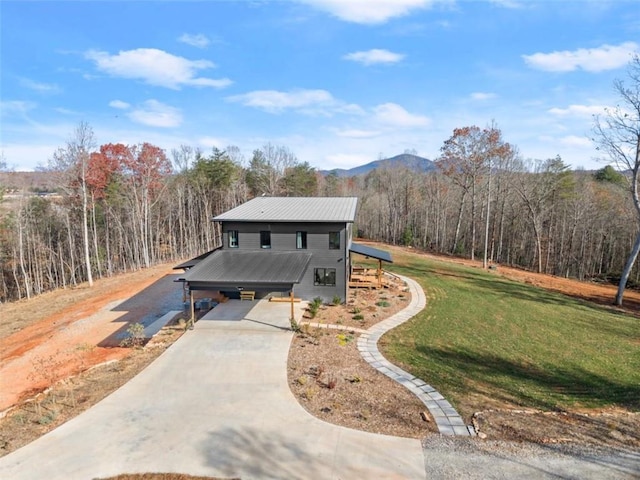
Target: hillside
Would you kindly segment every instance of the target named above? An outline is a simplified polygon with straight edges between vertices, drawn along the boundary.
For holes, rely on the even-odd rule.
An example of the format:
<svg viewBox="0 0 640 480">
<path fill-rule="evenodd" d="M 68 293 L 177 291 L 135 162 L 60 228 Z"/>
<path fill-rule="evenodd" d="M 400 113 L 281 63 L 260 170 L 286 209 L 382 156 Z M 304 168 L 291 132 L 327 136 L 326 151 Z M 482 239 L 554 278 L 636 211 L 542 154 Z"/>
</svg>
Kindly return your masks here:
<svg viewBox="0 0 640 480">
<path fill-rule="evenodd" d="M 326 176 L 331 173 L 335 173 L 339 177 L 350 177 L 354 176 L 365 175 L 374 170 L 380 168 L 405 168 L 419 172 L 426 172 L 434 170 L 436 167 L 433 161 L 416 155 L 404 153 L 390 158 L 373 161 L 364 165 L 347 169 L 324 170 L 319 172 Z"/>
</svg>

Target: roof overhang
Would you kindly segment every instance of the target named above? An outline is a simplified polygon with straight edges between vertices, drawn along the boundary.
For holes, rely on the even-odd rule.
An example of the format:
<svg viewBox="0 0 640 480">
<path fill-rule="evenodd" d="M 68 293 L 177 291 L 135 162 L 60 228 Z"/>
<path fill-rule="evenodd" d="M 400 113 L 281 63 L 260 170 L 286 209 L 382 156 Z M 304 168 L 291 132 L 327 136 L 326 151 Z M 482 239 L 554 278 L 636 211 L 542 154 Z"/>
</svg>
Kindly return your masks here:
<svg viewBox="0 0 640 480">
<path fill-rule="evenodd" d="M 352 241 L 350 248 L 350 252 L 359 254 L 368 257 L 373 258 L 390 263 L 393 263 L 393 261 L 390 253 L 385 251 L 361 244 Z"/>
<path fill-rule="evenodd" d="M 173 267 L 173 270 L 184 269 L 186 270 L 192 268 L 206 258 L 211 254 L 222 247 L 217 248 L 212 250 L 191 259 L 184 262 Z"/>
<path fill-rule="evenodd" d="M 300 283 L 310 262 L 311 254 L 302 252 L 256 251 L 222 249 L 213 252 L 203 260 L 186 272 L 177 280 L 188 283 L 190 290 L 227 290 L 232 289 L 284 291 L 290 290 L 294 284 Z"/>
</svg>

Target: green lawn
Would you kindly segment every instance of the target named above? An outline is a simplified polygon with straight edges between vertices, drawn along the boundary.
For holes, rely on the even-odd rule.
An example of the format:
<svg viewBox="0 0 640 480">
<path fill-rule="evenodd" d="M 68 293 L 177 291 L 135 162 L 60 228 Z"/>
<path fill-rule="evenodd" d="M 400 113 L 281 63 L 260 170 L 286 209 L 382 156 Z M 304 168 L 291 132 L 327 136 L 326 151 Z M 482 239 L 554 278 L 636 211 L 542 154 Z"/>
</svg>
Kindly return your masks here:
<svg viewBox="0 0 640 480">
<path fill-rule="evenodd" d="M 496 404 L 514 405 L 549 410 L 617 406 L 636 411 L 640 410 L 640 319 L 615 313 L 610 310 L 524 284 L 503 279 L 494 273 L 430 259 L 417 255 L 394 254 L 394 264 L 389 270 L 412 277 L 422 285 L 427 296 L 427 307 L 413 319 L 384 336 L 380 343 L 381 349 L 388 358 L 435 387 L 466 415 Z"/>
</svg>

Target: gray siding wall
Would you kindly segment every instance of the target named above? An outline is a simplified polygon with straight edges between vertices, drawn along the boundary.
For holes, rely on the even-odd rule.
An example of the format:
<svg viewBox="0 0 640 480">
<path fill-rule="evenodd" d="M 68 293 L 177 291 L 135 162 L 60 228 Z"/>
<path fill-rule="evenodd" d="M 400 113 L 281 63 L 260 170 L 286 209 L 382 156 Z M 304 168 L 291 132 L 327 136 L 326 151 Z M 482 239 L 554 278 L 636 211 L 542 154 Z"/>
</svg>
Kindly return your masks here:
<svg viewBox="0 0 640 480">
<path fill-rule="evenodd" d="M 224 222 L 222 226 L 223 230 L 223 248 L 229 248 L 227 231 L 236 229 L 239 233 L 239 250 L 262 250 L 267 255 L 272 251 L 305 251 L 312 254 L 311 261 L 300 284 L 294 286 L 295 296 L 307 300 L 320 296 L 327 302 L 332 300 L 335 295 L 340 296 L 341 300 L 346 300 L 349 269 L 349 258 L 348 251 L 351 239 L 351 224 L 339 223 L 275 223 L 271 224 L 259 223 Z M 336 268 L 336 286 L 330 286 L 314 285 L 314 272 L 316 268 Z M 296 231 L 307 231 L 307 250 L 296 249 Z M 260 249 L 260 231 L 271 231 L 271 249 Z M 340 232 L 340 250 L 329 250 L 329 232 Z"/>
</svg>

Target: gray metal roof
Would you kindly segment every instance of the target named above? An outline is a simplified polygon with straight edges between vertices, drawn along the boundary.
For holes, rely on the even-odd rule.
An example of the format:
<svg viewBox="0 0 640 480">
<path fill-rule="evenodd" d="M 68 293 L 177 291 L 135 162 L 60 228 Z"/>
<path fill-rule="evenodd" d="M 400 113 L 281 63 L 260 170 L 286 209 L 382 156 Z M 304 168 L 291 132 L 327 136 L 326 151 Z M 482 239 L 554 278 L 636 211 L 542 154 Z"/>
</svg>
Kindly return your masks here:
<svg viewBox="0 0 640 480">
<path fill-rule="evenodd" d="M 214 249 L 184 262 L 177 265 L 173 267 L 174 270 L 181 269 L 188 269 L 193 267 L 199 263 L 207 257 L 212 253 L 222 247 L 217 247 L 219 248 Z"/>
<path fill-rule="evenodd" d="M 214 221 L 276 222 L 340 222 L 351 223 L 355 221 L 357 202 L 357 197 L 257 197 L 241 205 L 213 218 Z"/>
<path fill-rule="evenodd" d="M 294 252 L 231 250 L 216 250 L 184 274 L 180 279 L 189 282 L 222 283 L 236 285 L 241 285 L 247 283 L 265 283 L 292 284 L 300 282 L 311 259 L 311 253 Z"/>
<path fill-rule="evenodd" d="M 350 248 L 350 252 L 352 252 L 363 255 L 369 257 L 378 259 L 386 262 L 393 263 L 393 261 L 390 253 L 385 251 L 361 244 L 352 242 Z"/>
</svg>

